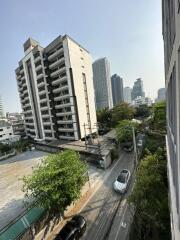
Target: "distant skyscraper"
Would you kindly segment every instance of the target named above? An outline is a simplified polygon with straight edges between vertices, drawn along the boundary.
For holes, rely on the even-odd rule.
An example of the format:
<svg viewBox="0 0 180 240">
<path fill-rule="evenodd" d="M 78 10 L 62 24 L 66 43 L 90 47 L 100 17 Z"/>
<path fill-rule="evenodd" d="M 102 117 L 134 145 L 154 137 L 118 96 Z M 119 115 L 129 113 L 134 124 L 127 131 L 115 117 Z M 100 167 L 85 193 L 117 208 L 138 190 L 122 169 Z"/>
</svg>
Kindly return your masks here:
<svg viewBox="0 0 180 240">
<path fill-rule="evenodd" d="M 141 78 L 138 78 L 134 83 L 133 89 L 132 92 L 132 100 L 133 100 L 138 97 L 141 96 L 141 97 L 145 97 L 145 94 L 143 88 L 143 82 Z"/>
<path fill-rule="evenodd" d="M 124 102 L 129 103 L 129 104 L 132 103 L 132 96 L 131 98 L 132 89 L 129 87 L 125 87 L 124 90 Z"/>
<path fill-rule="evenodd" d="M 1 96 L 0 97 L 0 118 L 3 118 L 4 116 L 3 103 Z"/>
<path fill-rule="evenodd" d="M 158 91 L 158 95 L 156 101 L 157 102 L 164 101 L 166 97 L 166 93 L 165 88 L 160 88 Z"/>
<path fill-rule="evenodd" d="M 108 58 L 103 58 L 96 60 L 93 64 L 93 76 L 95 93 L 96 101 L 96 109 L 101 109 L 107 107 L 111 109 L 113 107 L 112 92 L 111 82 L 110 73 L 110 65 L 107 59 Z"/>
<path fill-rule="evenodd" d="M 112 90 L 113 104 L 114 106 L 119 103 L 124 101 L 123 90 L 123 79 L 119 76 L 117 74 L 113 74 L 115 75 L 112 75 L 111 80 Z"/>
</svg>

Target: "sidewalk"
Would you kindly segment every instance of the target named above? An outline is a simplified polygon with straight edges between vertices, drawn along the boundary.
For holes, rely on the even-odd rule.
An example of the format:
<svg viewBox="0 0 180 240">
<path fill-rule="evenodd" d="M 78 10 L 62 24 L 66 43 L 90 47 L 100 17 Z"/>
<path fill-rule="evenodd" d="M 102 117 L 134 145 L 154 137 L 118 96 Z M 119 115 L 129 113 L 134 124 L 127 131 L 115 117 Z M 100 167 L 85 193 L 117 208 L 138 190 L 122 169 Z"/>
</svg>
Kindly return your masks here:
<svg viewBox="0 0 180 240">
<path fill-rule="evenodd" d="M 89 171 L 89 175 L 90 181 L 86 183 L 81 192 L 81 196 L 80 199 L 70 206 L 68 208 L 64 215 L 64 219 L 60 221 L 57 225 L 54 226 L 53 222 L 50 223 L 50 226 L 48 226 L 49 231 L 46 230 L 48 229 L 43 229 L 35 238 L 35 240 L 53 240 L 56 235 L 63 226 L 65 225 L 66 221 L 74 215 L 81 211 L 87 203 L 93 196 L 103 183 L 108 177 L 113 169 L 115 168 L 118 161 L 118 160 L 114 162 L 110 168 L 105 171 L 101 169 L 99 169 L 95 167 L 90 166 Z"/>
</svg>

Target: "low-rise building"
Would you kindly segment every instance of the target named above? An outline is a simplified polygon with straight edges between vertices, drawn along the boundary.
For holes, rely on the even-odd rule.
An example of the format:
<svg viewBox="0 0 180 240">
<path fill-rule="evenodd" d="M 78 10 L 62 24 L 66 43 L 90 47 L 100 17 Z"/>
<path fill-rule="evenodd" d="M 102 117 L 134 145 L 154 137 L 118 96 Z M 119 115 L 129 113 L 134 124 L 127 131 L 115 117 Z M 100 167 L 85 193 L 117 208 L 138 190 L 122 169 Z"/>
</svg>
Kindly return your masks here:
<svg viewBox="0 0 180 240">
<path fill-rule="evenodd" d="M 133 100 L 132 105 L 137 106 L 144 105 L 144 104 L 148 106 L 151 106 L 153 102 L 151 98 L 147 97 L 137 96 L 139 97 L 137 97 Z"/>
<path fill-rule="evenodd" d="M 26 137 L 25 127 L 24 123 L 24 119 L 23 114 L 19 113 L 7 113 L 6 115 L 7 121 L 11 124 L 13 129 L 14 135 L 19 135 L 23 138 Z"/>
<path fill-rule="evenodd" d="M 0 123 L 0 141 L 1 143 L 10 144 L 19 140 L 20 140 L 20 136 L 18 135 L 14 135 L 12 126 L 11 125 L 11 124 L 3 120 L 1 120 Z"/>
</svg>

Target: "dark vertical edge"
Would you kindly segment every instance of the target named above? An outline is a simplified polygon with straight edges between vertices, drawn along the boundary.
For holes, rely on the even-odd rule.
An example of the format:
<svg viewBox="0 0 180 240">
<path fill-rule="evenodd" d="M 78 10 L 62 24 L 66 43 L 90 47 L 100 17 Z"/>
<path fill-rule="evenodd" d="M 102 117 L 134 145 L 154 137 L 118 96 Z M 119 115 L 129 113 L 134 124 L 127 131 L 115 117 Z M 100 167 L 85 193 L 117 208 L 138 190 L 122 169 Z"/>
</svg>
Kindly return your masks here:
<svg viewBox="0 0 180 240">
<path fill-rule="evenodd" d="M 78 130 L 77 128 L 78 132 L 77 130 L 78 134 L 78 138 L 81 139 L 81 134 L 80 127 L 79 116 L 78 111 L 77 100 L 75 94 L 74 82 L 72 69 L 71 67 L 69 68 L 70 78 L 72 90 L 72 96 L 74 101 L 75 113 L 77 121 L 77 126 Z"/>
</svg>

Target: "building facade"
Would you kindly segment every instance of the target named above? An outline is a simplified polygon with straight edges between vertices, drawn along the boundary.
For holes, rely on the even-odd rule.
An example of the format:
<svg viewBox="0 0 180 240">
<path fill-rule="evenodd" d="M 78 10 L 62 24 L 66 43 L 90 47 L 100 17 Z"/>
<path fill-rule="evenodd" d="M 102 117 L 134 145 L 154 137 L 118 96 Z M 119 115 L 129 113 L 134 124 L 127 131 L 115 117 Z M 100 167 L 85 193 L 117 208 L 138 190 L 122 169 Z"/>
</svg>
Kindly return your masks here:
<svg viewBox="0 0 180 240">
<path fill-rule="evenodd" d="M 110 72 L 110 65 L 107 59 L 108 58 L 103 58 L 96 60 L 93 64 L 93 77 L 95 93 L 96 103 L 96 109 L 102 109 L 106 107 L 110 109 L 113 107 L 112 90 Z"/>
<path fill-rule="evenodd" d="M 68 36 L 59 36 L 46 47 L 44 48 L 36 41 L 30 38 L 25 42 L 24 47 L 25 57 L 19 62 L 19 66 L 16 70 L 16 75 L 19 93 L 24 116 L 26 133 L 28 137 L 38 141 L 44 140 L 49 141 L 56 139 L 63 140 L 79 140 L 85 136 L 84 123 L 86 126 L 86 134 L 90 134 L 96 130 L 94 126 L 96 122 L 96 114 L 94 98 L 93 78 L 92 69 L 92 60 L 88 51 Z"/>
<path fill-rule="evenodd" d="M 17 136 L 14 135 L 12 126 L 11 125 L 11 124 L 6 121 L 2 120 L 0 120 L 0 143 L 8 144 L 18 141 L 20 138 L 21 137 L 17 135 Z"/>
<path fill-rule="evenodd" d="M 145 95 L 143 87 L 143 82 L 141 78 L 138 78 L 134 83 L 132 91 L 132 100 L 133 100 L 138 97 L 145 97 Z"/>
<path fill-rule="evenodd" d="M 158 91 L 156 100 L 154 101 L 158 102 L 165 101 L 166 97 L 166 92 L 165 88 L 160 88 Z"/>
<path fill-rule="evenodd" d="M 113 74 L 115 75 L 112 75 L 111 80 L 112 92 L 113 102 L 113 106 L 114 106 L 119 103 L 124 101 L 123 88 L 123 79 L 119 76 L 117 74 Z"/>
<path fill-rule="evenodd" d="M 2 98 L 1 97 L 0 95 L 0 118 L 3 118 L 4 116 L 3 102 Z"/>
<path fill-rule="evenodd" d="M 13 129 L 14 135 L 19 135 L 22 137 L 20 138 L 25 138 L 26 136 L 24 121 L 24 119 L 23 114 L 17 113 L 8 113 L 10 112 L 6 113 L 6 118 L 8 122 L 9 123 L 10 123 Z"/>
<path fill-rule="evenodd" d="M 167 102 L 167 148 L 168 168 L 169 190 L 169 196 L 171 212 L 171 218 L 172 240 L 180 240 L 180 0 L 162 0 L 162 8 L 163 30 L 164 47 L 165 71 L 166 98 Z"/>
<path fill-rule="evenodd" d="M 132 103 L 132 99 L 131 95 L 132 93 L 132 89 L 129 87 L 125 87 L 123 91 L 124 95 L 124 102 L 131 104 Z"/>
</svg>

